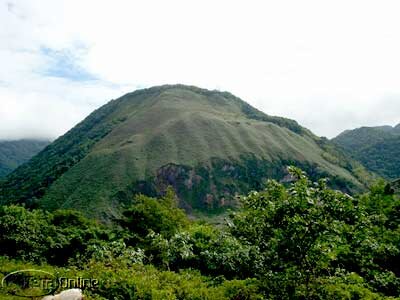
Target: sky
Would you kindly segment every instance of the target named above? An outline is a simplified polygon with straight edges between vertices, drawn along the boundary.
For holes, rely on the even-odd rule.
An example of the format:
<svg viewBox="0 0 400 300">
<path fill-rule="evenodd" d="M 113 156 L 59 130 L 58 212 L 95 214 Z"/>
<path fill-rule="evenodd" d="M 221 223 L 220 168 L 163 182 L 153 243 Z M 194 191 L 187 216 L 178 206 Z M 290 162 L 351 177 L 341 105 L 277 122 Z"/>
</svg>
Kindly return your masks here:
<svg viewBox="0 0 400 300">
<path fill-rule="evenodd" d="M 55 138 L 65 133 L 95 109 L 111 100 L 137 89 L 158 85 L 179 83 L 231 92 L 265 113 L 294 119 L 320 136 L 333 137 L 345 130 L 362 126 L 393 125 L 400 123 L 400 2 L 381 0 L 290 1 L 180 0 L 113 1 L 37 0 L 0 0 L 0 139 L 39 138 Z"/>
</svg>

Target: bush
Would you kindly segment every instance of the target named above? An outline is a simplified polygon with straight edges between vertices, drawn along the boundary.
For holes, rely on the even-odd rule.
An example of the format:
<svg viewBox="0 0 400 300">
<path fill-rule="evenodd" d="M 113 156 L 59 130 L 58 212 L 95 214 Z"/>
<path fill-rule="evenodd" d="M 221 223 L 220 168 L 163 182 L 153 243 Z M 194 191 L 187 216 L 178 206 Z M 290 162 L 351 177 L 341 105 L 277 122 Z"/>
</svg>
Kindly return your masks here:
<svg viewBox="0 0 400 300">
<path fill-rule="evenodd" d="M 168 238 L 174 235 L 179 230 L 187 226 L 189 222 L 184 211 L 177 207 L 176 197 L 172 189 L 168 189 L 167 193 L 163 198 L 159 199 L 148 197 L 143 195 L 139 195 L 135 197 L 134 203 L 123 211 L 122 218 L 116 220 L 116 223 L 122 227 L 123 231 L 123 235 L 126 239 L 129 245 L 136 245 L 139 243 L 144 243 L 146 238 L 150 232 L 158 233 Z"/>
</svg>

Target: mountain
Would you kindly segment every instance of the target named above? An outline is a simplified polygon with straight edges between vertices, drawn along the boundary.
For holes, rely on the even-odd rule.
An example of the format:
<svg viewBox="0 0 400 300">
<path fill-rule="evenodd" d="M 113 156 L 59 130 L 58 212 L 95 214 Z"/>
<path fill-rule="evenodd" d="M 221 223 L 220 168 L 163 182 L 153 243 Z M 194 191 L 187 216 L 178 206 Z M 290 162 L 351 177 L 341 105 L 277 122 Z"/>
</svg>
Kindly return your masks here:
<svg viewBox="0 0 400 300">
<path fill-rule="evenodd" d="M 367 169 L 378 174 L 387 179 L 392 180 L 400 177 L 400 124 L 394 127 L 389 126 L 369 127 L 364 127 L 352 130 L 348 130 L 342 133 L 332 140 L 333 142 L 342 147 L 345 152 L 361 162 Z"/>
<path fill-rule="evenodd" d="M 286 174 L 286 165 L 293 164 L 301 167 L 313 177 L 330 176 L 332 186 L 348 191 L 362 190 L 371 177 L 360 164 L 348 158 L 325 138 L 319 138 L 292 120 L 266 115 L 228 92 L 211 91 L 185 85 L 168 85 L 135 91 L 105 105 L 95 111 L 79 124 L 54 142 L 30 161 L 14 171 L 0 187 L 0 203 L 24 202 L 29 206 L 40 206 L 48 209 L 65 208 L 77 208 L 97 217 L 106 219 L 118 213 L 120 206 L 131 201 L 134 194 L 160 195 L 170 186 L 176 190 L 180 205 L 188 211 L 196 210 L 215 212 L 235 204 L 235 194 L 261 188 L 267 178 L 282 179 Z"/>
<path fill-rule="evenodd" d="M 21 139 L 23 140 L 5 141 L 0 141 L 0 178 L 5 176 L 8 174 L 20 165 L 26 162 L 44 148 L 51 142 L 43 140 Z"/>
<path fill-rule="evenodd" d="M 400 195 L 400 179 L 399 179 L 395 181 L 394 180 L 391 184 L 391 188 L 392 187 L 395 193 Z"/>
</svg>

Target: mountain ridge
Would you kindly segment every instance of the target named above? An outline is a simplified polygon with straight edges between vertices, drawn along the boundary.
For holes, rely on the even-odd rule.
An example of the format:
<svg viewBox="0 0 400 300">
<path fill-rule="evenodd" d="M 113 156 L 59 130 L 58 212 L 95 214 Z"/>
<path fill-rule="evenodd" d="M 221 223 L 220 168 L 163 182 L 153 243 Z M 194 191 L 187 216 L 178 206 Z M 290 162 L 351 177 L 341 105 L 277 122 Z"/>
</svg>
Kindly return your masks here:
<svg viewBox="0 0 400 300">
<path fill-rule="evenodd" d="M 342 148 L 346 153 L 362 163 L 367 169 L 380 175 L 389 180 L 393 180 L 400 177 L 400 124 L 393 126 L 389 126 L 363 127 L 352 130 L 347 130 L 335 137 L 332 141 Z"/>
<path fill-rule="evenodd" d="M 363 189 L 370 175 L 358 163 L 347 158 L 327 140 L 316 136 L 293 120 L 266 115 L 228 92 L 211 91 L 191 86 L 177 85 L 166 85 L 135 91 L 110 102 L 95 111 L 63 136 L 58 139 L 27 164 L 14 171 L 0 187 L 0 203 L 24 202 L 31 206 L 40 206 L 50 209 L 63 208 L 79 208 L 105 218 L 116 213 L 121 204 L 128 203 L 135 193 L 154 195 L 162 193 L 168 185 L 173 186 L 180 200 L 180 205 L 188 211 L 197 210 L 215 211 L 234 204 L 234 195 L 262 187 L 263 180 L 284 177 L 286 165 L 296 164 L 304 168 L 315 177 L 330 176 L 334 185 L 344 189 Z"/>
<path fill-rule="evenodd" d="M 20 139 L 18 140 L 0 140 L 0 178 L 4 177 L 10 173 L 15 169 L 22 164 L 26 162 L 50 143 L 50 141 L 43 139 Z"/>
</svg>

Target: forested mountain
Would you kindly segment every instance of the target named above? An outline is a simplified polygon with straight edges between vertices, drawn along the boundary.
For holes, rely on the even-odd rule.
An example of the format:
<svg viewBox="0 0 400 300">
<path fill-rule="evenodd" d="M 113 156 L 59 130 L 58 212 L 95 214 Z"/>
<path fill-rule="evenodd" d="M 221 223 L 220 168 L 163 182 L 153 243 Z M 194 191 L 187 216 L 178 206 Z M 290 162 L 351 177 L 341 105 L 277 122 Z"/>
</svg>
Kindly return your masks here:
<svg viewBox="0 0 400 300">
<path fill-rule="evenodd" d="M 330 186 L 347 191 L 359 191 L 364 189 L 371 176 L 360 164 L 348 158 L 330 141 L 316 136 L 293 120 L 266 115 L 228 92 L 213 91 L 182 85 L 168 85 L 136 91 L 112 101 L 95 111 L 79 124 L 9 176 L 0 186 L 0 203 L 25 203 L 30 207 L 38 206 L 46 209 L 75 208 L 97 217 L 107 218 L 118 213 L 122 204 L 128 204 L 136 193 L 141 193 L 152 196 L 162 195 L 168 186 L 172 186 L 179 197 L 179 204 L 187 211 L 197 210 L 215 212 L 235 204 L 235 195 L 261 188 L 267 178 L 283 179 L 286 174 L 286 166 L 291 164 L 301 167 L 309 173 L 311 178 L 330 177 Z"/>
<path fill-rule="evenodd" d="M 391 185 L 395 193 L 400 195 L 400 179 L 397 180 L 392 182 Z"/>
<path fill-rule="evenodd" d="M 22 139 L 23 140 L 4 141 L 0 141 L 0 178 L 5 176 L 8 174 L 20 165 L 23 164 L 49 144 L 50 142 L 46 140 L 42 140 Z"/>
<path fill-rule="evenodd" d="M 348 130 L 342 133 L 332 140 L 333 142 L 340 146 L 349 154 L 359 161 L 368 169 L 388 179 L 395 179 L 400 177 L 400 124 L 394 127 L 389 126 L 369 127 L 364 127 L 352 130 Z"/>
</svg>

